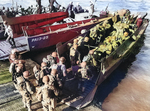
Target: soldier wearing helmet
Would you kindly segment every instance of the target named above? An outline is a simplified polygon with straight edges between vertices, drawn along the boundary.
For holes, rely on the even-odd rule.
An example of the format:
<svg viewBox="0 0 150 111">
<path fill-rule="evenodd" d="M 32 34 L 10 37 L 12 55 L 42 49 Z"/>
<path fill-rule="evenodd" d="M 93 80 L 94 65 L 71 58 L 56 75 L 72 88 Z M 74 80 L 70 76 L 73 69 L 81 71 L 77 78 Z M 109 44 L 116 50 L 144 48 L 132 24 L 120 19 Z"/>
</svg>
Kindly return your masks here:
<svg viewBox="0 0 150 111">
<path fill-rule="evenodd" d="M 82 61 L 85 55 L 86 56 L 87 55 L 89 51 L 89 46 L 88 48 L 89 44 L 89 36 L 88 38 L 87 36 L 83 38 L 81 43 L 79 47 L 78 46 L 78 51 L 79 51 L 81 55 L 80 56 L 80 60 Z"/>
<path fill-rule="evenodd" d="M 71 65 L 74 66 L 78 64 L 80 60 L 80 54 L 77 48 L 78 48 L 78 45 L 77 44 L 73 44 L 73 45 L 70 49 L 70 57 Z"/>
<path fill-rule="evenodd" d="M 26 82 L 26 87 L 28 91 L 32 94 L 33 94 L 34 90 L 34 86 L 33 85 L 29 80 L 30 75 L 29 71 L 24 71 L 23 74 L 23 76 Z"/>
<path fill-rule="evenodd" d="M 54 64 L 58 64 L 57 63 L 59 60 L 57 53 L 58 52 L 52 52 L 52 54 L 48 55 L 47 54 L 47 58 L 43 58 L 43 62 L 47 63 L 47 66 L 50 67 Z"/>
<path fill-rule="evenodd" d="M 21 86 L 19 91 L 22 96 L 22 102 L 24 103 L 24 107 L 27 107 L 28 109 L 28 111 L 31 111 L 31 107 L 32 97 L 31 96 L 34 92 L 34 88 L 30 81 L 29 80 L 29 75 L 30 77 L 29 71 L 24 71 L 23 73 L 24 81 L 21 82 L 23 83 L 20 83 Z M 21 75 L 20 79 L 22 77 Z M 18 77 L 17 79 L 19 79 Z"/>
<path fill-rule="evenodd" d="M 33 68 L 33 72 L 35 76 L 37 85 L 40 85 L 40 73 L 41 69 L 39 65 L 35 65 Z"/>
<path fill-rule="evenodd" d="M 16 81 L 17 83 L 16 78 L 23 75 L 23 73 L 26 69 L 25 70 L 25 65 L 19 61 L 22 61 L 20 60 L 15 59 L 11 64 L 9 70 L 10 73 L 12 73 L 12 79 L 15 84 L 17 84 Z"/>
<path fill-rule="evenodd" d="M 54 107 L 55 108 L 57 103 L 56 98 L 57 94 L 56 96 L 55 93 L 56 87 L 55 89 L 54 85 L 50 84 L 52 85 L 49 84 L 50 80 L 48 76 L 44 76 L 42 80 L 44 84 L 43 86 L 39 88 L 37 93 L 36 96 L 38 99 L 39 100 L 41 101 L 43 108 L 44 111 L 54 111 Z"/>
<path fill-rule="evenodd" d="M 23 74 L 22 65 L 18 65 L 16 68 L 14 64 L 14 67 L 12 67 L 16 69 L 14 71 L 13 69 L 12 76 L 12 80 L 16 89 L 18 90 L 17 79 L 15 79 L 21 76 L 23 76 Z"/>
<path fill-rule="evenodd" d="M 73 42 L 73 44 L 77 44 L 78 46 L 78 39 L 74 39 Z"/>
<path fill-rule="evenodd" d="M 61 81 L 63 85 L 64 85 L 64 84 L 66 80 L 67 73 L 65 63 L 66 60 L 65 57 L 61 57 L 59 63 L 57 65 L 58 77 Z"/>
<path fill-rule="evenodd" d="M 18 59 L 22 59 L 22 56 L 16 48 L 15 48 L 11 50 L 11 54 L 15 54 L 17 60 Z"/>
<path fill-rule="evenodd" d="M 16 55 L 14 54 L 10 54 L 9 57 L 9 62 L 12 63 L 13 63 L 15 59 L 17 59 Z"/>
<path fill-rule="evenodd" d="M 43 83 L 42 80 L 44 76 L 49 75 L 50 75 L 51 70 L 49 69 L 51 68 L 47 67 L 47 63 L 43 62 L 41 64 L 41 71 L 38 73 L 40 73 L 39 76 L 39 84 L 40 86 L 44 84 Z"/>
<path fill-rule="evenodd" d="M 80 90 L 83 92 L 85 91 L 85 88 L 87 83 L 91 76 L 91 72 L 89 68 L 88 67 L 86 62 L 82 62 L 80 65 L 81 67 L 82 68 L 78 69 L 78 73 L 77 74 L 79 79 L 78 88 Z"/>
<path fill-rule="evenodd" d="M 56 88 L 55 92 L 56 94 L 54 95 L 58 95 L 57 96 L 62 94 L 62 91 L 63 85 L 61 81 L 58 76 L 57 69 L 52 69 L 51 74 L 52 75 L 48 75 L 49 79 L 49 85 L 52 85 Z"/>
</svg>

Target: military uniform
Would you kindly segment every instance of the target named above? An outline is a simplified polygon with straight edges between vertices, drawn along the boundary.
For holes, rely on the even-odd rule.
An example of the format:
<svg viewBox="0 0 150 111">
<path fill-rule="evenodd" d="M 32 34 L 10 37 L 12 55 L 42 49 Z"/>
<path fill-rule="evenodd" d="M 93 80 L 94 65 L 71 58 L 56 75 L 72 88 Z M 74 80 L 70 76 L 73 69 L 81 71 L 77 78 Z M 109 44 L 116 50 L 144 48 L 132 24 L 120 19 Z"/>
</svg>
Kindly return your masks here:
<svg viewBox="0 0 150 111">
<path fill-rule="evenodd" d="M 50 80 L 48 76 L 44 76 L 43 81 L 44 85 L 41 87 L 40 88 L 37 93 L 38 101 L 39 99 L 42 103 L 43 109 L 45 111 L 54 111 L 55 106 L 56 108 L 56 102 L 57 104 L 56 100 L 56 96 L 58 96 L 57 89 L 53 86 L 55 85 L 50 84 L 52 85 L 49 84 Z M 46 77 L 46 81 L 45 79 Z"/>
<path fill-rule="evenodd" d="M 40 85 L 39 81 L 40 83 L 40 68 L 38 66 L 34 66 L 33 69 L 34 74 L 37 81 L 35 82 L 39 85 Z"/>
<path fill-rule="evenodd" d="M 81 64 L 81 67 L 78 71 L 78 75 L 77 73 L 79 79 L 78 86 L 79 91 L 81 89 L 82 92 L 84 92 L 86 86 L 88 81 L 89 80 L 91 76 L 91 72 L 87 66 L 85 66 L 83 67 Z M 82 63 L 84 62 L 80 63 L 82 64 Z M 86 63 L 85 61 L 84 63 Z"/>
<path fill-rule="evenodd" d="M 22 102 L 24 103 L 24 107 L 27 107 L 28 109 L 28 111 L 31 111 L 31 105 L 32 99 L 31 94 L 33 94 L 33 91 L 31 89 L 31 85 L 29 80 L 25 79 L 21 76 L 20 76 L 16 78 L 17 82 L 18 89 L 20 93 L 22 96 Z"/>
<path fill-rule="evenodd" d="M 65 64 L 63 64 L 59 63 L 58 65 L 57 63 L 57 67 L 58 77 L 62 82 L 64 84 L 66 80 L 66 75 L 67 77 L 66 73 L 67 73 Z"/>
<path fill-rule="evenodd" d="M 21 76 L 23 76 L 23 71 L 25 71 L 23 67 L 23 64 L 13 63 L 10 64 L 13 65 L 9 67 L 11 68 L 10 71 L 12 74 L 12 80 L 14 83 L 14 87 L 15 85 L 16 89 L 18 89 L 17 80 L 15 79 Z"/>
<path fill-rule="evenodd" d="M 51 55 L 47 55 L 47 58 L 43 58 L 43 62 L 47 63 L 48 68 L 49 67 L 53 65 L 53 64 L 57 64 L 58 59 L 57 54 L 56 52 L 55 52 L 54 51 Z M 56 54 L 54 56 L 54 53 Z"/>
<path fill-rule="evenodd" d="M 71 64 L 72 66 L 77 65 L 77 61 L 80 61 L 80 54 L 78 50 L 77 51 L 77 47 L 76 49 L 72 46 L 70 49 L 70 58 Z"/>
<path fill-rule="evenodd" d="M 49 80 L 49 85 L 55 86 L 54 87 L 58 90 L 55 90 L 55 92 L 57 96 L 62 94 L 62 89 L 63 85 L 61 81 L 58 76 L 58 74 L 55 75 L 51 74 L 53 75 L 48 75 L 50 82 Z"/>
<path fill-rule="evenodd" d="M 40 72 L 39 73 L 39 81 L 38 82 L 41 87 L 43 84 L 42 80 L 44 76 L 49 75 L 50 75 L 51 70 L 46 66 L 45 66 L 43 67 L 42 67 Z"/>
</svg>

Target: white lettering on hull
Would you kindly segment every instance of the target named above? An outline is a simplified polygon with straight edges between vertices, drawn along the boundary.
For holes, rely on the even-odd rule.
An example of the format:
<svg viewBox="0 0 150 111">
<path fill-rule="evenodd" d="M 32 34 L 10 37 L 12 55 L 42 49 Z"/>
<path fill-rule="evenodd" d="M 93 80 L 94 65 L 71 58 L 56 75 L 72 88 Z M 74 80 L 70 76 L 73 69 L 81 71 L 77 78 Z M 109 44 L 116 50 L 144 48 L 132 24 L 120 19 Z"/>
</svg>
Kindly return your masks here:
<svg viewBox="0 0 150 111">
<path fill-rule="evenodd" d="M 50 37 L 46 36 L 42 36 L 44 37 L 37 37 L 32 39 L 31 42 L 35 42 L 43 40 L 46 40 Z"/>
</svg>

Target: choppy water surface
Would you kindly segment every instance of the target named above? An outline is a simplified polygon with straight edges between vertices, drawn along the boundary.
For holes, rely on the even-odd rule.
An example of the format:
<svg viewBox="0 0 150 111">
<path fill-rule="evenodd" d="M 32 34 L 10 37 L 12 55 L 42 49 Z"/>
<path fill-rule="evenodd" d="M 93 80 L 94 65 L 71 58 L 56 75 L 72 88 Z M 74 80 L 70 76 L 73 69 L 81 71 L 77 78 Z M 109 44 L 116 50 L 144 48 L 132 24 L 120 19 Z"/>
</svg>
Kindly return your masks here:
<svg viewBox="0 0 150 111">
<path fill-rule="evenodd" d="M 149 25 L 146 30 L 146 31 L 143 36 L 143 39 L 140 40 L 137 48 L 134 54 L 131 55 L 130 58 L 123 62 L 111 75 L 108 79 L 107 79 L 99 86 L 95 96 L 94 99 L 93 103 L 98 106 L 101 107 L 101 106 L 108 95 L 110 96 L 107 99 L 108 104 L 104 104 L 104 109 L 108 109 L 105 107 L 113 105 L 114 108 L 117 103 L 111 101 L 116 97 L 121 99 L 119 100 L 122 101 L 121 98 L 122 98 L 126 95 L 127 98 L 131 98 L 136 101 L 137 98 L 132 96 L 137 94 L 130 93 L 133 91 L 130 91 L 132 88 L 129 89 L 127 88 L 129 84 L 126 84 L 132 79 L 136 81 L 138 81 L 139 85 L 135 85 L 135 89 L 136 87 L 138 90 L 138 86 L 140 86 L 140 82 L 145 81 L 147 81 L 145 83 L 150 85 L 150 70 L 149 72 L 150 66 L 150 25 Z M 150 5 L 150 1 L 144 0 L 107 0 L 109 1 L 103 0 L 97 0 L 95 4 L 96 11 L 97 10 L 104 10 L 108 4 L 108 10 L 113 11 L 115 11 L 123 8 L 128 9 L 132 12 L 133 11 L 147 12 L 149 13 L 147 17 L 148 18 L 150 19 Z M 14 4 L 16 4 L 16 1 L 18 5 L 22 5 L 21 4 L 25 7 L 26 7 L 30 4 L 36 5 L 34 4 L 36 4 L 35 0 L 27 0 L 29 1 L 22 0 L 14 0 Z M 83 0 L 81 1 L 77 0 L 73 0 L 75 6 L 78 1 L 82 7 L 89 7 L 89 0 Z M 12 4 L 12 0 L 0 0 L 2 4 L 0 6 L 7 6 Z M 57 2 L 64 6 L 68 6 L 66 5 L 71 1 L 69 0 L 57 0 Z M 42 0 L 42 5 L 46 6 L 48 2 L 48 0 Z M 123 92 L 118 94 L 117 91 L 113 92 L 112 91 L 116 86 L 117 87 L 116 89 Z M 133 92 L 138 92 L 138 96 L 139 98 L 141 93 L 143 92 L 140 93 L 136 88 Z M 129 91 L 130 92 L 121 91 L 125 89 Z M 129 85 L 133 87 L 134 87 L 134 83 Z M 142 101 L 141 99 L 139 106 L 141 105 Z M 144 86 L 141 82 L 142 87 L 144 88 Z M 120 95 L 120 98 L 119 96 L 117 97 L 116 95 Z M 146 98 L 144 98 L 143 101 L 145 101 Z M 149 86 L 145 87 L 145 88 L 149 88 L 147 87 Z M 123 82 L 120 81 L 123 80 Z M 150 91 L 150 86 L 149 89 Z M 150 104 L 150 99 L 149 102 Z M 116 111 L 118 110 L 113 110 Z"/>
</svg>

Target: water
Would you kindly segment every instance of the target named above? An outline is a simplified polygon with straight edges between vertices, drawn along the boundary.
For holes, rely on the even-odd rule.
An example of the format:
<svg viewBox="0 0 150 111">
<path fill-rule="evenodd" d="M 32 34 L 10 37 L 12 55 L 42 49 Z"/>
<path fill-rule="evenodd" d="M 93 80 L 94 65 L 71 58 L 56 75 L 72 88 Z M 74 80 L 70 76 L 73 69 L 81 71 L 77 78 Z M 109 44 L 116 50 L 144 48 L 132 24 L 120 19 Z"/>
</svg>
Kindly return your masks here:
<svg viewBox="0 0 150 111">
<path fill-rule="evenodd" d="M 143 36 L 144 40 L 143 38 L 139 43 L 139 47 L 137 47 L 136 52 L 132 55 L 130 57 L 127 61 L 125 61 L 112 73 L 110 77 L 103 82 L 98 88 L 98 89 L 94 98 L 93 104 L 101 108 L 102 105 L 105 99 L 110 101 L 102 106 L 104 109 L 110 111 L 105 107 L 114 106 L 112 107 L 117 107 L 114 101 L 113 101 L 117 94 L 120 95 L 120 99 L 117 101 L 121 101 L 124 96 L 122 95 L 126 95 L 129 99 L 132 96 L 136 101 L 137 97 L 133 97 L 134 93 L 126 92 L 126 93 L 121 90 L 125 89 L 126 88 L 131 79 L 135 81 L 133 84 L 129 84 L 134 87 L 134 83 L 136 83 L 137 80 L 139 85 L 143 81 L 145 81 L 147 85 L 147 83 L 150 83 L 150 75 L 149 71 L 150 67 L 150 44 L 149 46 L 150 40 L 150 25 L 149 25 L 146 30 Z M 146 0 L 107 0 L 109 1 L 103 0 L 97 0 L 95 4 L 95 7 L 96 11 L 101 10 L 105 10 L 105 9 L 108 4 L 108 10 L 113 11 L 115 11 L 123 8 L 125 9 L 129 9 L 132 13 L 133 11 L 144 12 L 150 12 L 150 1 Z M 0 3 L 4 3 L 0 5 L 1 6 L 8 6 L 15 5 L 17 1 L 18 6 L 19 5 L 24 4 L 23 7 L 28 7 L 30 3 L 31 4 L 34 5 L 36 4 L 35 0 L 27 0 L 29 1 L 22 0 L 12 0 L 15 1 L 9 0 L 0 0 Z M 81 6 L 85 8 L 89 7 L 89 0 L 83 0 L 81 1 L 77 0 L 73 0 L 74 6 L 78 2 L 79 2 Z M 66 5 L 71 1 L 69 0 L 57 0 L 58 3 L 64 6 L 68 6 Z M 43 6 L 47 6 L 48 2 L 48 0 L 43 0 L 42 3 Z M 116 86 L 118 88 L 115 88 L 119 91 L 123 93 L 112 92 L 112 91 Z M 133 92 L 138 92 L 138 97 L 140 97 L 140 92 L 136 88 Z M 146 18 L 150 19 L 150 13 Z M 148 88 L 150 89 L 150 87 L 149 87 L 145 85 L 145 89 Z M 143 83 L 141 87 L 144 87 Z M 109 98 L 107 96 L 110 94 Z M 117 85 L 120 84 L 119 86 Z M 128 89 L 129 90 L 132 88 Z M 113 110 L 116 111 L 118 110 Z"/>
</svg>

